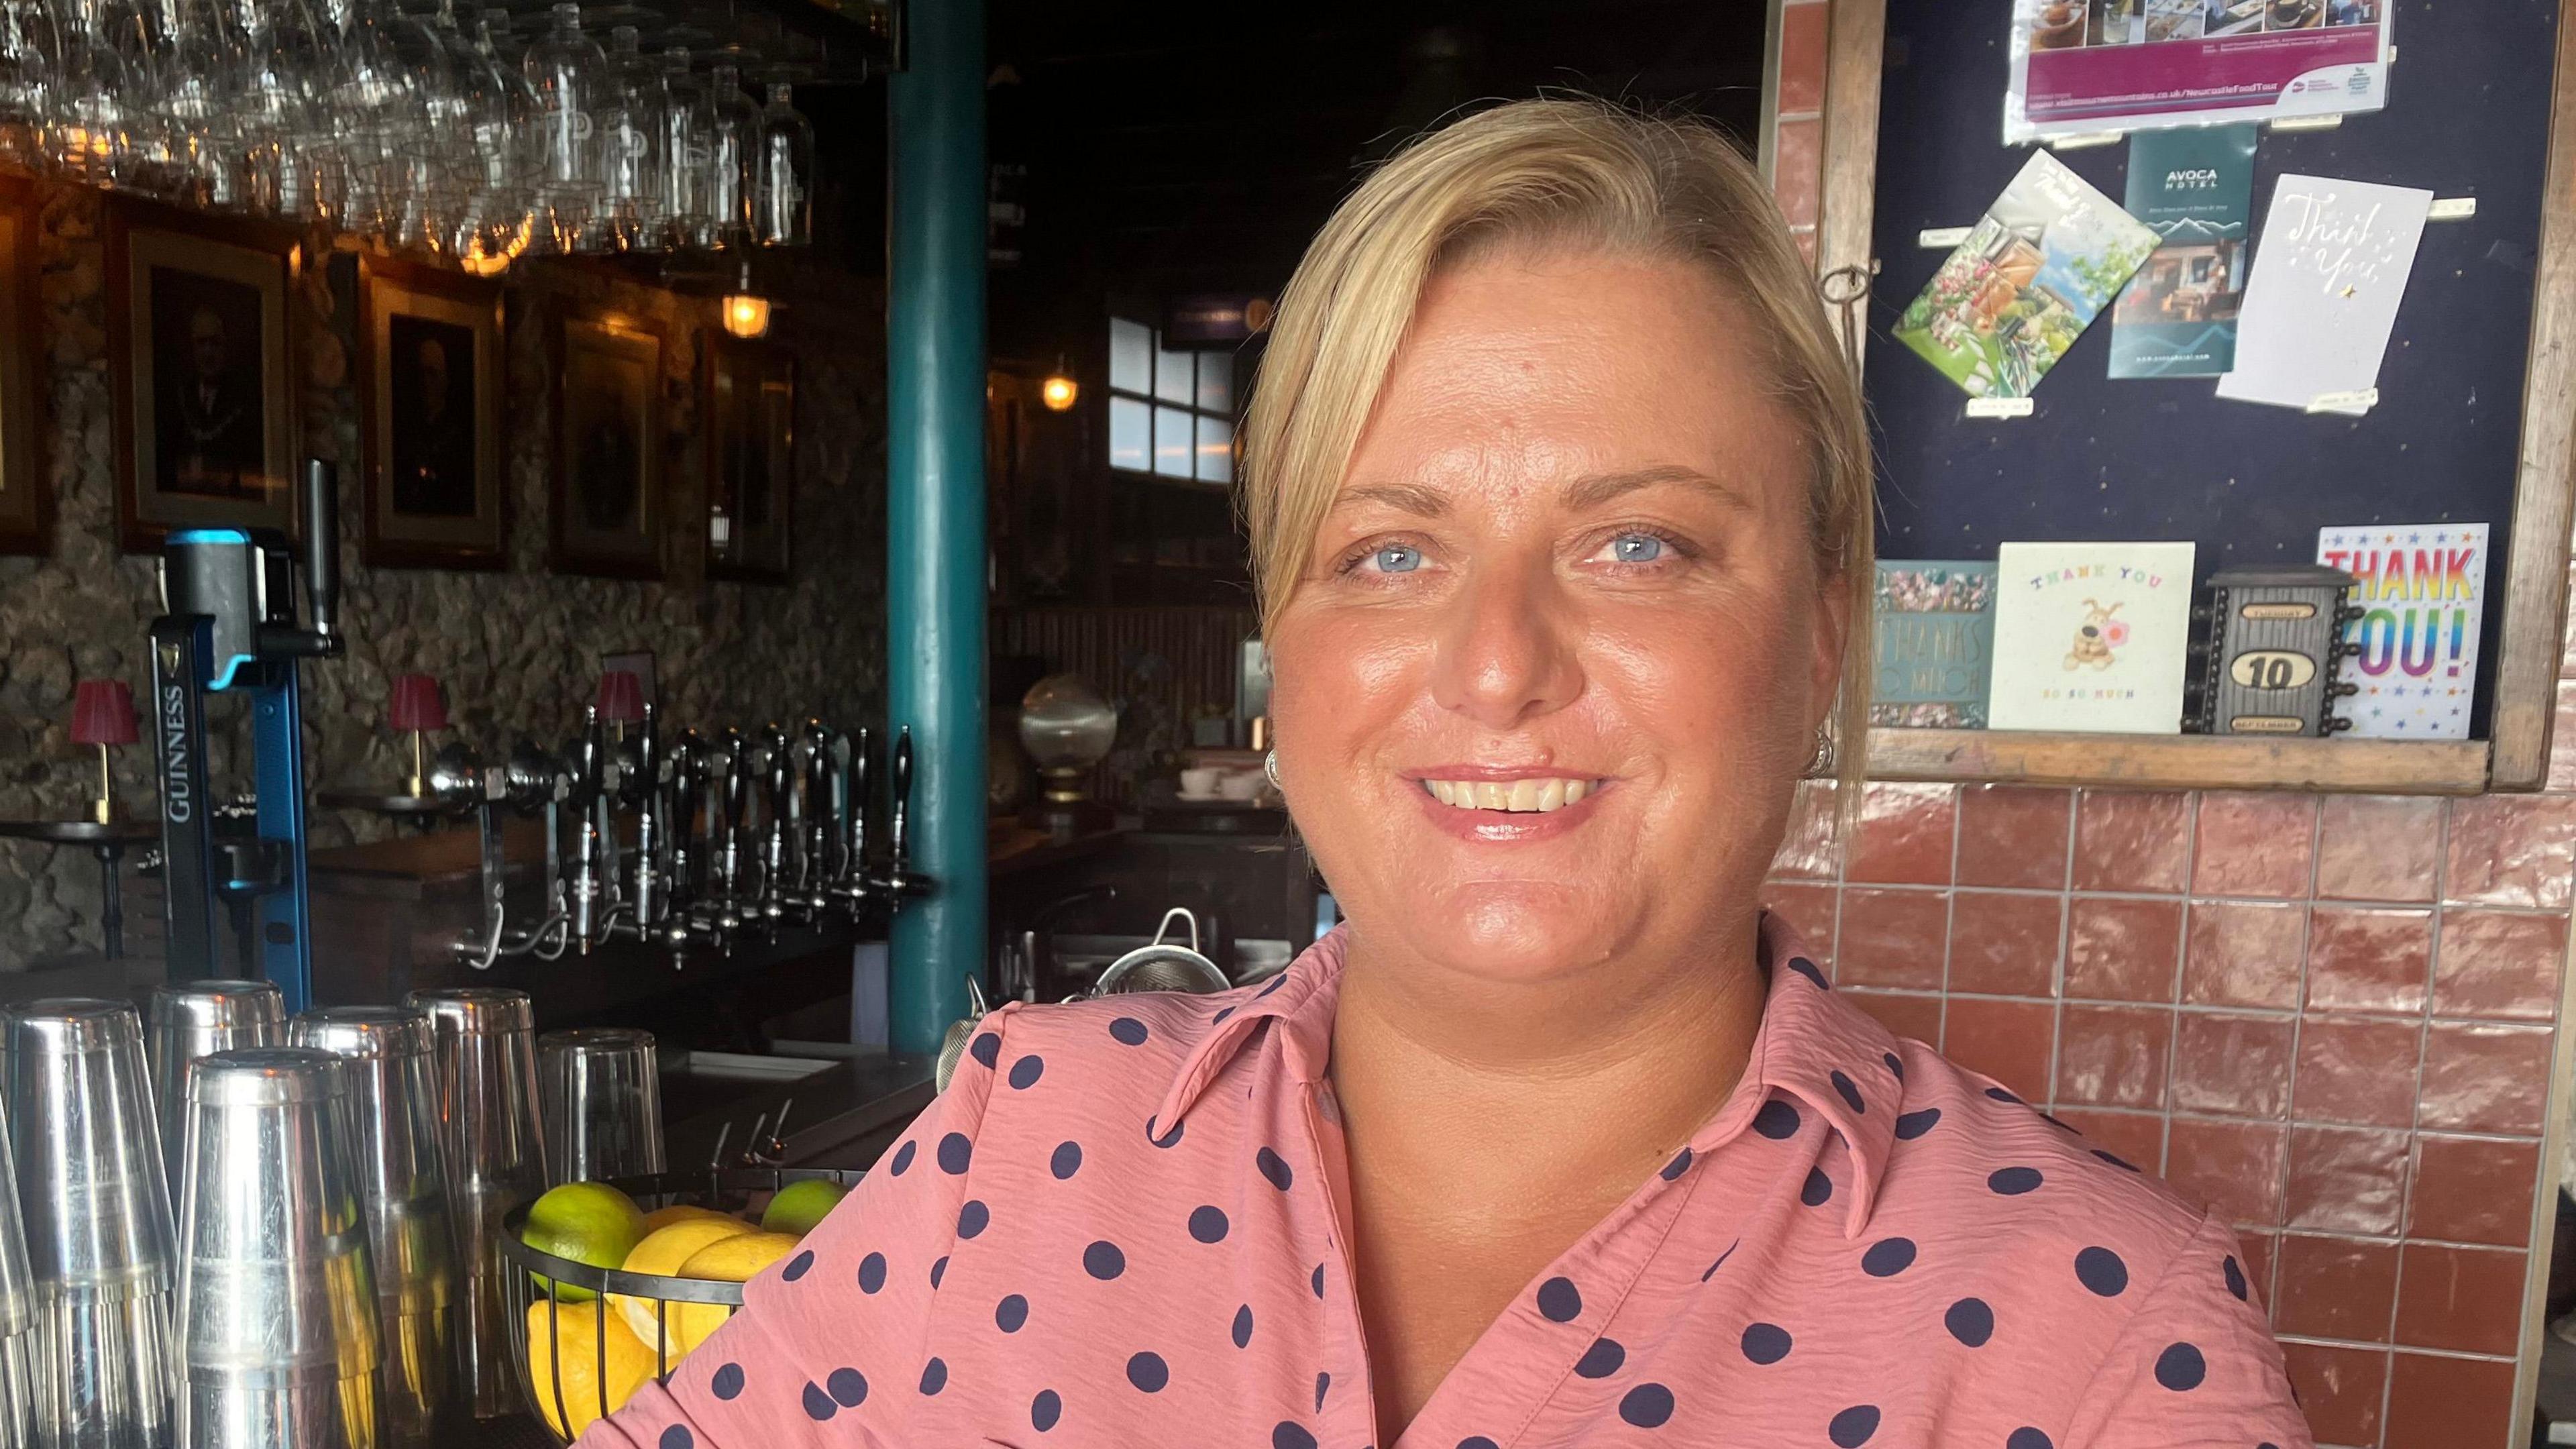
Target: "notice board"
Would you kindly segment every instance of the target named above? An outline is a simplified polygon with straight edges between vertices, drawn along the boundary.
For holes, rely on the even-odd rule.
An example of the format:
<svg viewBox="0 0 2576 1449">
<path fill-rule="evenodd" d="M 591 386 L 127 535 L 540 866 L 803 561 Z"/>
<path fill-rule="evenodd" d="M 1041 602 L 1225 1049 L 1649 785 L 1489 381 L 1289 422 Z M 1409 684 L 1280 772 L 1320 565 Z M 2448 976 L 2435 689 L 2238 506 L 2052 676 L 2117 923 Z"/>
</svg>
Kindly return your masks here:
<svg viewBox="0 0 2576 1449">
<path fill-rule="evenodd" d="M 2263 131 L 2251 197 L 2256 257 L 2275 179 L 2283 171 L 2420 188 L 2442 199 L 2475 197 L 2472 217 L 2429 223 L 2378 377 L 2379 404 L 2359 418 L 2219 400 L 2211 378 L 2110 380 L 2107 311 L 2034 389 L 2032 416 L 2004 421 L 1964 418 L 1965 393 L 1888 334 L 1950 250 L 1919 245 L 1924 230 L 1969 226 L 2028 159 L 2030 149 L 2001 143 L 2011 0 L 1888 0 L 1873 240 L 1882 269 L 1872 288 L 1866 382 L 1880 464 L 1882 557 L 1990 559 L 2008 541 L 2191 540 L 2200 579 L 2222 566 L 2311 560 L 2320 528 L 2336 524 L 2489 522 L 2499 543 L 2487 574 L 2485 639 L 2499 640 L 2539 237 L 2556 39 L 2556 0 L 2481 0 L 2475 7 L 2391 0 L 2396 51 L 2385 109 L 2318 132 Z M 2057 150 L 2059 158 L 2115 201 L 2125 193 L 2126 142 Z M 2487 737 L 2497 648 L 2482 650 L 2471 736 Z"/>
</svg>

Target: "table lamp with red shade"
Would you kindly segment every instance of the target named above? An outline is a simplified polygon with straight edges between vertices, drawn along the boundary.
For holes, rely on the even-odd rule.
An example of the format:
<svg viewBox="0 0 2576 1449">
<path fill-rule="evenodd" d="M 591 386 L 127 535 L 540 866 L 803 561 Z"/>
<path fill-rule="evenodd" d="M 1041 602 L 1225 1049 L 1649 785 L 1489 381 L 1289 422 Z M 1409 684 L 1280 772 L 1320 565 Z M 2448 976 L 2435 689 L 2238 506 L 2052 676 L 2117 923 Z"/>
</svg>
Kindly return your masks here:
<svg viewBox="0 0 2576 1449">
<path fill-rule="evenodd" d="M 425 732 L 449 728 L 449 722 L 438 682 L 433 676 L 415 673 L 397 676 L 393 681 L 387 721 L 393 729 L 409 731 L 412 737 L 412 766 L 409 782 L 409 794 L 417 798 L 425 792 Z"/>
<path fill-rule="evenodd" d="M 76 684 L 71 733 L 74 743 L 98 746 L 100 766 L 98 793 L 91 810 L 94 820 L 103 825 L 113 821 L 112 782 L 109 752 L 112 746 L 136 743 L 138 738 L 135 707 L 129 684 L 119 679 L 83 679 Z"/>
<path fill-rule="evenodd" d="M 640 676 L 629 670 L 608 670 L 601 675 L 596 701 L 599 720 L 612 726 L 616 738 L 622 740 L 625 725 L 641 722 L 645 715 Z"/>
</svg>

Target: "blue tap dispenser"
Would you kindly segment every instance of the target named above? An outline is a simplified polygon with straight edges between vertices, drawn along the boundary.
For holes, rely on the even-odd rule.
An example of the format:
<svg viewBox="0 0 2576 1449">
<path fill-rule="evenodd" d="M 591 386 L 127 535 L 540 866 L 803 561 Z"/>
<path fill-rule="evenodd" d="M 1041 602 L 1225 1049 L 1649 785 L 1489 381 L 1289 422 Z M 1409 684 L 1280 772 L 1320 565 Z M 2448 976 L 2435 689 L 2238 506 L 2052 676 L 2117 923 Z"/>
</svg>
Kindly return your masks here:
<svg viewBox="0 0 2576 1449">
<path fill-rule="evenodd" d="M 220 905 L 246 912 L 252 966 L 280 988 L 290 1014 L 311 1005 L 305 777 L 298 682 L 300 660 L 339 657 L 336 468 L 312 459 L 303 473 L 304 581 L 310 624 L 296 622 L 294 545 L 282 533 L 266 529 L 194 528 L 175 530 L 166 539 L 159 569 L 164 613 L 151 625 L 153 738 L 161 797 L 168 965 L 172 981 L 228 976 L 218 916 Z M 256 805 L 252 820 L 220 819 L 208 785 L 205 696 L 215 693 L 247 695 L 254 739 Z"/>
</svg>

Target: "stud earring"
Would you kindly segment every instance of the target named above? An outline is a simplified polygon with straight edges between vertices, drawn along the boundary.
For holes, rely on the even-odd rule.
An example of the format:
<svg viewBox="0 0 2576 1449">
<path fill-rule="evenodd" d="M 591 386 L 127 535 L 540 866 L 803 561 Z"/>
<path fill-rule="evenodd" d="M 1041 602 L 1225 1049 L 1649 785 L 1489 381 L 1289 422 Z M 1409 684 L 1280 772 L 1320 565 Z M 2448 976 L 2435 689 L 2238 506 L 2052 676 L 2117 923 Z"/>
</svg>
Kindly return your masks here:
<svg viewBox="0 0 2576 1449">
<path fill-rule="evenodd" d="M 1264 771 L 1270 785 L 1275 789 L 1282 789 L 1277 752 L 1274 747 L 1265 754 Z"/>
<path fill-rule="evenodd" d="M 1831 771 L 1834 758 L 1834 741 L 1827 727 L 1821 723 L 1816 727 L 1814 749 L 1806 773 L 1810 775 L 1820 775 Z"/>
</svg>

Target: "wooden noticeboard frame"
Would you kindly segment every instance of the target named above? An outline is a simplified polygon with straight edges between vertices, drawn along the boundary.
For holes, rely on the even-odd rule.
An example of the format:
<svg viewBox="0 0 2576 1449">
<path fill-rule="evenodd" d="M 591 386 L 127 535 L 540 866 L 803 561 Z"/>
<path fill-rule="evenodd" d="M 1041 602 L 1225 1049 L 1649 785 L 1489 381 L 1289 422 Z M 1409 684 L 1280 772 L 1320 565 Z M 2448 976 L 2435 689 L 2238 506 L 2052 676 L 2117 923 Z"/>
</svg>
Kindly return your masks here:
<svg viewBox="0 0 2576 1449">
<path fill-rule="evenodd" d="M 2537 790 L 2546 778 L 2568 602 L 2571 523 L 2576 523 L 2576 0 L 2559 0 L 2536 267 L 2509 524 L 2495 530 L 2502 568 L 2490 577 L 2503 593 L 2501 619 L 2484 640 L 2495 661 L 2487 740 L 2414 742 L 1891 729 L 1870 731 L 1869 771 L 1873 778 L 2433 794 Z M 1887 0 L 1830 0 L 1817 270 L 1822 286 L 1879 274 L 1874 239 L 1882 83 L 1887 43 Z M 1981 6 L 1961 23 L 2002 25 L 2000 7 Z M 2387 117 L 2363 116 L 2352 125 L 2387 124 Z M 2000 145 L 1999 137 L 1978 136 L 1963 143 Z M 1827 308 L 1838 331 L 1844 323 L 1839 308 Z"/>
</svg>

